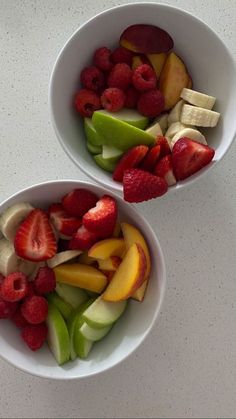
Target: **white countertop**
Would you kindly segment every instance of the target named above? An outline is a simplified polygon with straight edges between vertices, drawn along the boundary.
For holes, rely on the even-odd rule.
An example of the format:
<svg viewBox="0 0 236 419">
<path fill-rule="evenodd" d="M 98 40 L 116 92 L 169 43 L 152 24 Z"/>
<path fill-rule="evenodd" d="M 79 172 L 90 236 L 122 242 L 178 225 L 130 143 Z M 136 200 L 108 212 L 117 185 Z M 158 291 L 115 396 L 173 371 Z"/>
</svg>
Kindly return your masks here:
<svg viewBox="0 0 236 419">
<path fill-rule="evenodd" d="M 168 286 L 160 317 L 152 332 L 134 355 L 120 365 L 97 377 L 81 381 L 59 382 L 34 378 L 0 360 L 0 414 L 1 418 L 24 417 L 87 417 L 175 417 L 236 417 L 235 383 L 236 379 L 236 280 L 235 272 L 236 226 L 236 183 L 235 170 L 236 148 L 235 143 L 221 163 L 198 183 L 176 195 L 172 194 L 158 201 L 152 201 L 138 206 L 138 210 L 149 220 L 161 242 L 167 263 Z M 65 41 L 82 22 L 104 9 L 128 1 L 104 0 L 51 0 L 0 0 L 0 201 L 20 189 L 40 181 L 63 178 L 87 179 L 66 156 L 59 145 L 50 122 L 48 104 L 48 86 L 50 73 L 57 54 Z M 236 59 L 236 0 L 173 0 L 166 3 L 181 7 L 200 17 L 214 29 L 233 52 Z M 220 82 L 227 76 L 227 68 Z"/>
</svg>

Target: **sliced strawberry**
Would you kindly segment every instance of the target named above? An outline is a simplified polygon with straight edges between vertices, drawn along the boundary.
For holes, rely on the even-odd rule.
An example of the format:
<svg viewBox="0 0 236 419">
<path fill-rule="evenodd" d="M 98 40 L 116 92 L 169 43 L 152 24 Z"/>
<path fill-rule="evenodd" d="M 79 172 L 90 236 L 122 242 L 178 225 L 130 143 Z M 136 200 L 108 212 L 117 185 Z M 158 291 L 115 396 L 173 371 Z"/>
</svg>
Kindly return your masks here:
<svg viewBox="0 0 236 419">
<path fill-rule="evenodd" d="M 96 234 L 95 234 L 82 225 L 78 230 L 70 241 L 69 244 L 69 249 L 73 250 L 77 249 L 82 250 L 86 250 L 90 248 L 93 244 L 95 244 L 98 239 Z"/>
<path fill-rule="evenodd" d="M 161 149 L 160 154 L 160 158 L 164 157 L 166 155 L 171 154 L 171 149 L 170 149 L 168 141 L 166 137 L 162 136 L 157 136 L 155 141 L 155 145 L 160 145 Z"/>
<path fill-rule="evenodd" d="M 97 235 L 97 236 L 102 238 L 111 236 L 114 230 L 116 223 L 118 211 L 116 200 L 108 195 L 104 195 L 97 203 L 95 207 L 89 210 L 83 217 L 83 223 L 86 228 L 90 231 Z"/>
<path fill-rule="evenodd" d="M 155 166 L 158 160 L 159 160 L 161 149 L 160 145 L 155 145 L 154 147 L 150 148 L 146 155 L 141 163 L 140 168 L 149 172 L 153 172 Z"/>
<path fill-rule="evenodd" d="M 74 217 L 72 217 L 66 213 L 61 203 L 54 203 L 56 204 L 52 204 L 49 208 L 49 213 L 50 219 L 53 225 L 58 232 L 70 238 L 78 229 L 82 224 L 82 223 L 81 219 Z"/>
<path fill-rule="evenodd" d="M 122 182 L 125 169 L 131 169 L 129 168 L 137 167 L 143 159 L 149 150 L 147 146 L 143 145 L 139 145 L 132 148 L 127 151 L 122 157 L 118 163 L 113 173 L 113 178 L 115 181 Z"/>
<path fill-rule="evenodd" d="M 159 197 L 167 192 L 168 188 L 167 182 L 162 178 L 154 175 L 142 170 L 138 169 L 130 169 L 125 171 L 123 182 L 124 197 L 125 201 L 130 202 L 141 202 L 149 200 L 153 198 Z"/>
<path fill-rule="evenodd" d="M 192 175 L 201 169 L 205 166 L 210 163 L 214 156 L 215 150 L 206 145 L 201 144 L 186 137 L 182 137 L 174 145 L 172 151 L 172 155 L 173 167 L 175 175 L 178 180 L 182 180 Z"/>
<path fill-rule="evenodd" d="M 167 155 L 160 160 L 155 167 L 154 172 L 154 174 L 161 177 L 165 179 L 169 187 L 175 184 L 176 184 L 176 178 L 173 171 L 173 166 L 172 157 L 169 153 L 169 155 Z"/>
<path fill-rule="evenodd" d="M 16 233 L 15 238 L 14 244 L 17 255 L 27 260 L 36 261 L 43 261 L 53 257 L 56 253 L 57 248 L 56 243 L 55 236 L 47 216 L 46 212 L 40 209 L 33 209 L 25 219 L 20 225 Z"/>
<path fill-rule="evenodd" d="M 77 217 L 81 217 L 91 208 L 95 206 L 99 198 L 92 192 L 86 189 L 79 188 L 72 191 L 66 195 L 62 198 L 62 204 L 64 208 L 65 211 L 71 216 Z"/>
</svg>

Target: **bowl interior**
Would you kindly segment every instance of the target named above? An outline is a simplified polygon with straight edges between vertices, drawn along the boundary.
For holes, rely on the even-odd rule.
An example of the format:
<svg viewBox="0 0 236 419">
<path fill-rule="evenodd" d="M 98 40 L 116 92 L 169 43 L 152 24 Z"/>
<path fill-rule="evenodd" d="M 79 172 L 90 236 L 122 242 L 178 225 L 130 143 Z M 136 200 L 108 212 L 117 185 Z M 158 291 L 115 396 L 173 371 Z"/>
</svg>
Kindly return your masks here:
<svg viewBox="0 0 236 419">
<path fill-rule="evenodd" d="M 152 270 L 150 281 L 144 301 L 141 303 L 131 300 L 124 314 L 120 319 L 106 338 L 94 346 L 88 359 L 84 361 L 78 359 L 63 366 L 59 367 L 56 363 L 47 346 L 36 353 L 31 352 L 20 339 L 18 329 L 7 320 L 1 322 L 0 345 L 0 356 L 15 366 L 30 373 L 44 377 L 59 379 L 69 379 L 83 377 L 95 374 L 110 368 L 132 353 L 140 344 L 150 330 L 158 314 L 163 297 L 165 285 L 165 265 L 159 242 L 148 223 L 140 216 L 132 206 L 123 202 L 121 198 L 111 194 L 118 200 L 120 219 L 135 224 L 145 235 L 151 251 L 152 263 Z M 66 193 L 77 187 L 87 187 L 100 196 L 107 192 L 103 188 L 82 182 L 74 181 L 56 181 L 34 186 L 18 193 L 3 203 L 0 207 L 0 212 L 14 203 L 22 201 L 29 202 L 36 206 L 45 206 L 57 201 Z"/>
<path fill-rule="evenodd" d="M 205 24 L 186 12 L 166 5 L 148 3 L 144 4 L 140 3 L 121 6 L 104 12 L 94 17 L 75 32 L 60 53 L 52 74 L 50 86 L 50 98 L 52 118 L 56 133 L 63 148 L 75 163 L 89 176 L 101 183 L 118 191 L 122 191 L 122 186 L 113 180 L 109 174 L 97 167 L 86 148 L 82 120 L 73 109 L 72 100 L 75 93 L 80 87 L 80 71 L 86 66 L 91 64 L 93 51 L 102 46 L 115 47 L 123 30 L 128 26 L 135 23 L 145 23 L 157 25 L 168 31 L 173 38 L 175 43 L 174 49 L 183 59 L 186 64 L 194 83 L 193 88 L 217 97 L 216 105 L 214 109 L 220 112 L 222 116 L 217 128 L 205 130 L 208 142 L 216 151 L 214 162 L 187 180 L 180 182 L 169 190 L 183 187 L 201 175 L 224 155 L 232 141 L 236 131 L 236 119 L 232 117 L 233 111 L 236 107 L 236 69 L 235 64 L 229 52 L 218 36 Z"/>
</svg>

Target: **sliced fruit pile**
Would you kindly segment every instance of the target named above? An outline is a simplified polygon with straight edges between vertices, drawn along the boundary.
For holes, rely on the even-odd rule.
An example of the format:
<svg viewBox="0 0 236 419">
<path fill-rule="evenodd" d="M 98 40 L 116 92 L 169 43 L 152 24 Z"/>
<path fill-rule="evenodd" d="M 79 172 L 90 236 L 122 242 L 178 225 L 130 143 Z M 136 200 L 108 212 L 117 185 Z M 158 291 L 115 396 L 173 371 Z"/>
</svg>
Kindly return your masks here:
<svg viewBox="0 0 236 419">
<path fill-rule="evenodd" d="M 104 170 L 113 173 L 114 181 L 123 182 L 124 190 L 124 199 L 130 202 L 140 202 L 163 195 L 167 191 L 168 187 L 200 170 L 213 159 L 214 150 L 208 146 L 205 137 L 196 127 L 215 127 L 221 114 L 212 110 L 217 98 L 192 90 L 192 79 L 185 63 L 173 50 L 174 42 L 167 32 L 155 26 L 142 24 L 128 26 L 121 35 L 118 47 L 112 51 L 106 47 L 101 47 L 94 52 L 92 65 L 82 70 L 80 77 L 82 88 L 76 93 L 74 101 L 76 109 L 84 118 L 84 127 L 87 140 L 87 147 L 97 165 Z"/>
<path fill-rule="evenodd" d="M 17 203 L 5 210 L 0 217 L 0 229 L 3 237 L 0 241 L 0 319 L 10 319 L 20 330 L 21 336 L 31 350 L 35 351 L 41 348 L 46 341 L 58 364 L 62 364 L 77 357 L 84 359 L 88 356 L 94 344 L 106 336 L 124 311 L 130 298 L 141 302 L 144 298 L 151 270 L 151 261 L 148 246 L 142 234 L 136 227 L 124 222 L 118 222 L 118 208 L 116 200 L 107 194 L 100 198 L 87 189 L 75 189 L 63 197 L 60 202 L 52 203 L 47 209 L 35 208 L 28 203 Z"/>
</svg>

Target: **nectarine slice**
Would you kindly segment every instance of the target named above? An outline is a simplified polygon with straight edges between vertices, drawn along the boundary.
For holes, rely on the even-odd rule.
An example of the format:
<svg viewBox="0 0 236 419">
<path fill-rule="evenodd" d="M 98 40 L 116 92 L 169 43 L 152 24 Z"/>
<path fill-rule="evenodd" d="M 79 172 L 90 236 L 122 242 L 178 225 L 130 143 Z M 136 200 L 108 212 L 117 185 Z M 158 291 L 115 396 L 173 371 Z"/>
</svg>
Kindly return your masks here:
<svg viewBox="0 0 236 419">
<path fill-rule="evenodd" d="M 123 239 L 115 238 L 108 238 L 110 239 L 105 239 L 100 241 L 96 243 L 90 248 L 88 252 L 88 256 L 97 259 L 103 259 L 101 260 L 107 259 L 112 256 L 122 256 L 123 253 L 125 249 L 125 243 Z"/>
<path fill-rule="evenodd" d="M 98 261 L 98 265 L 99 269 L 103 270 L 112 271 L 116 271 L 121 262 L 121 258 L 117 256 L 111 256 L 110 258 L 102 260 L 103 259 L 99 259 Z"/>
<path fill-rule="evenodd" d="M 53 269 L 56 277 L 56 281 L 67 284 L 87 290 L 92 291 L 97 293 L 101 293 L 107 285 L 107 279 L 105 275 L 97 269 L 91 266 L 76 263 L 72 264 L 63 264 L 59 265 Z"/>
<path fill-rule="evenodd" d="M 81 264 L 90 265 L 94 265 L 92 264 L 96 263 L 96 259 L 92 258 L 88 256 L 88 252 L 86 251 L 82 253 L 78 258 L 78 262 Z"/>
<path fill-rule="evenodd" d="M 135 55 L 134 57 L 133 55 L 132 62 L 132 69 L 134 70 L 141 65 L 145 64 L 149 64 L 149 62 L 147 58 L 143 55 Z"/>
<path fill-rule="evenodd" d="M 147 57 L 151 64 L 155 72 L 158 79 L 159 79 L 161 72 L 167 58 L 167 54 L 165 53 L 160 53 L 158 54 L 147 54 Z"/>
</svg>

